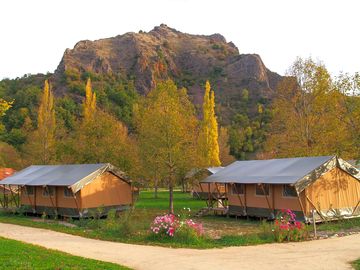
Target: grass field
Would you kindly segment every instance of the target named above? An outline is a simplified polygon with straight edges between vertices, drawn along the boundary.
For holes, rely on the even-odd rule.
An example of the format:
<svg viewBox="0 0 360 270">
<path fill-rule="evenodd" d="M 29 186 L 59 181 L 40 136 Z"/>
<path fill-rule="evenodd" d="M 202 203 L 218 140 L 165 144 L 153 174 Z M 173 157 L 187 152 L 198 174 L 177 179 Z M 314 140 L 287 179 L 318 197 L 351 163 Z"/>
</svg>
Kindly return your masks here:
<svg viewBox="0 0 360 270">
<path fill-rule="evenodd" d="M 0 214 L 0 222 L 16 224 L 40 228 L 44 228 L 85 237 L 128 243 L 147 244 L 176 247 L 205 248 L 246 245 L 250 245 L 274 242 L 274 237 L 271 231 L 271 223 L 261 222 L 257 219 L 235 218 L 228 218 L 221 216 L 206 216 L 195 220 L 202 223 L 208 236 L 200 240 L 163 238 L 164 239 L 155 238 L 149 232 L 150 224 L 155 216 L 167 213 L 168 209 L 168 191 L 160 191 L 158 199 L 153 199 L 153 191 L 141 191 L 140 196 L 137 201 L 134 210 L 130 212 L 125 212 L 121 218 L 115 220 L 109 219 L 85 219 L 68 221 L 77 226 L 71 227 L 65 226 L 57 220 L 36 218 L 10 214 Z M 184 208 L 191 208 L 193 213 L 206 206 L 205 201 L 194 199 L 187 193 L 183 193 L 176 191 L 174 195 L 174 204 L 175 212 L 178 213 Z M 360 218 L 336 222 L 326 223 L 317 226 L 318 231 L 328 231 L 332 232 L 339 231 L 346 229 L 356 228 L 360 231 Z M 309 226 L 309 232 L 313 226 Z"/>
<path fill-rule="evenodd" d="M 62 252 L 47 249 L 37 246 L 23 243 L 18 241 L 2 238 L 0 236 L 0 269 L 45 269 L 52 269 L 63 270 L 67 269 L 78 270 L 85 269 L 90 270 L 105 269 L 114 270 L 130 269 L 119 265 L 99 261 L 70 255 Z"/>
</svg>

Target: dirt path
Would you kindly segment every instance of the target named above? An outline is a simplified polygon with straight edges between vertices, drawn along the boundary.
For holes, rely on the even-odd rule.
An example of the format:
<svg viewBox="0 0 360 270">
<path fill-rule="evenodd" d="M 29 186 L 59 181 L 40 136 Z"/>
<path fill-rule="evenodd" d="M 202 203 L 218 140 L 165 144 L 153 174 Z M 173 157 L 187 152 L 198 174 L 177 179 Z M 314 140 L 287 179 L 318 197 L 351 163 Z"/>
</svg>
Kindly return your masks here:
<svg viewBox="0 0 360 270">
<path fill-rule="evenodd" d="M 182 249 L 176 249 L 118 243 L 89 239 L 47 230 L 0 223 L 0 236 L 30 243 L 84 257 L 121 264 L 136 269 L 165 269 L 169 270 L 176 269 L 220 269 L 246 269 L 313 269 L 352 269 L 348 263 L 360 257 L 360 234 L 337 238 L 299 243 L 277 244 L 270 244 L 254 246 L 204 250 Z"/>
</svg>

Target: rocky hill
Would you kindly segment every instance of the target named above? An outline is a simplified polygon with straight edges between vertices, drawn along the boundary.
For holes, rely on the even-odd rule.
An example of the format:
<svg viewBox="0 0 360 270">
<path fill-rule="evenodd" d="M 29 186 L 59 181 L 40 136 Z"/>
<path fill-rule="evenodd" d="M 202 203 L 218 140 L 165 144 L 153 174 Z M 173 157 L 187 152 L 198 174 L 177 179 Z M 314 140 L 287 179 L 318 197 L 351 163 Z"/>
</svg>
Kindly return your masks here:
<svg viewBox="0 0 360 270">
<path fill-rule="evenodd" d="M 256 109 L 255 103 L 265 103 L 272 98 L 274 89 L 281 76 L 267 69 L 259 56 L 255 54 L 239 54 L 238 48 L 231 42 L 227 42 L 221 34 L 214 34 L 209 36 L 185 34 L 163 24 L 148 32 L 128 33 L 114 37 L 92 41 L 86 40 L 78 42 L 73 49 L 66 49 L 62 59 L 53 76 L 54 87 L 55 93 L 59 96 L 70 93 L 77 95 L 80 90 L 76 92 L 76 83 L 82 80 L 81 85 L 86 76 L 92 76 L 94 81 L 95 89 L 101 87 L 100 83 L 95 83 L 104 79 L 127 81 L 132 80 L 137 92 L 141 94 L 146 94 L 158 79 L 172 78 L 180 86 L 186 87 L 195 104 L 200 104 L 203 93 L 203 87 L 205 80 L 209 80 L 216 92 L 219 119 L 225 124 L 229 123 L 232 117 L 239 109 L 239 102 L 243 89 L 247 89 L 249 93 L 249 115 Z"/>
</svg>

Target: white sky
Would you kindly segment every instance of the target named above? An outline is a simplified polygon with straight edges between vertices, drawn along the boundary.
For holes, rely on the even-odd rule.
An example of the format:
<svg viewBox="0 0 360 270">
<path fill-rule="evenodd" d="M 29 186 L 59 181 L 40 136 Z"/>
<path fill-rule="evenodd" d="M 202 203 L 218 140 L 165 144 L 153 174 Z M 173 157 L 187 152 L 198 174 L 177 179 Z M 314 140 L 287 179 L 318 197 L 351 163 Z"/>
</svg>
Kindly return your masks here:
<svg viewBox="0 0 360 270">
<path fill-rule="evenodd" d="M 261 56 L 266 66 L 273 71 L 283 74 L 298 56 L 305 57 L 311 56 L 317 60 L 322 60 L 330 71 L 335 75 L 340 71 L 353 73 L 360 70 L 360 1 L 354 0 L 331 1 L 319 0 L 249 0 L 245 1 L 219 0 L 113 0 L 96 1 L 92 0 L 0 0 L 0 79 L 5 77 L 12 78 L 29 73 L 39 73 L 54 72 L 66 48 L 73 48 L 76 42 L 85 39 L 91 40 L 115 36 L 130 31 L 138 32 L 139 30 L 150 31 L 153 27 L 164 23 L 180 31 L 195 34 L 207 34 L 220 33 L 229 41 L 233 41 L 242 53 L 256 53 Z"/>
</svg>

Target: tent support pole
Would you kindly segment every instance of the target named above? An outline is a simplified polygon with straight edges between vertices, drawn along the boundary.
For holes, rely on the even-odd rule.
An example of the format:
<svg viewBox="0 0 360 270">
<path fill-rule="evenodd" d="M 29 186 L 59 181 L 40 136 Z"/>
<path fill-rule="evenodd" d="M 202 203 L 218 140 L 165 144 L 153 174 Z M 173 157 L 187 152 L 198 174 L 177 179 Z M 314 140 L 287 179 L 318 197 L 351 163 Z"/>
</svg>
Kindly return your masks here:
<svg viewBox="0 0 360 270">
<path fill-rule="evenodd" d="M 12 190 L 11 186 L 9 184 L 9 187 L 12 199 L 13 199 L 16 207 L 18 208 L 19 207 L 17 203 L 17 201 Z"/>
<path fill-rule="evenodd" d="M 308 201 L 312 206 L 314 209 L 325 222 L 326 220 L 326 219 L 322 214 L 316 207 L 313 203 L 308 197 L 305 193 L 305 196 Z M 314 219 L 313 222 L 315 222 Z"/>
<path fill-rule="evenodd" d="M 30 205 L 33 209 L 33 213 L 35 210 L 35 209 L 32 203 L 30 196 L 27 191 L 27 189 L 26 192 Z M 26 186 L 22 186 L 25 188 L 26 189 Z"/>
<path fill-rule="evenodd" d="M 0 203 L 3 208 L 5 208 L 5 187 L 3 190 L 3 201 L 0 199 Z M 2 202 L 4 201 L 4 203 Z"/>
<path fill-rule="evenodd" d="M 58 191 L 58 190 L 56 186 L 55 187 L 55 207 L 56 213 L 55 213 L 57 217 L 58 215 L 58 193 L 57 195 Z"/>
<path fill-rule="evenodd" d="M 225 206 L 222 200 L 221 199 L 221 193 L 217 183 L 215 183 L 216 189 L 218 193 L 218 195 L 217 202 L 218 200 L 218 203 L 220 198 L 220 202 L 223 207 L 225 207 Z"/>
<path fill-rule="evenodd" d="M 300 195 L 301 194 L 297 193 L 298 197 L 297 195 L 299 203 L 303 213 L 305 221 L 306 221 L 305 217 L 306 217 L 305 209 L 303 205 L 301 200 Z"/>
<path fill-rule="evenodd" d="M 208 198 L 209 204 L 208 205 L 210 209 L 212 207 L 211 198 L 212 195 L 210 189 L 210 183 L 208 183 Z"/>
<path fill-rule="evenodd" d="M 204 191 L 201 183 L 199 183 L 199 188 L 200 186 L 201 193 L 206 193 Z M 209 208 L 208 200 L 206 200 L 206 204 L 208 205 Z M 199 198 L 200 199 L 201 199 L 201 195 L 200 197 L 199 194 L 197 194 Z"/>
<path fill-rule="evenodd" d="M 245 209 L 245 207 L 243 203 L 240 195 L 236 184 L 232 183 L 231 186 L 232 184 L 235 188 L 236 193 L 239 201 L 242 207 Z"/>
<path fill-rule="evenodd" d="M 34 212 L 36 212 L 36 200 L 37 188 L 35 185 L 34 190 Z"/>
<path fill-rule="evenodd" d="M 77 209 L 79 214 L 79 217 L 81 217 L 81 215 L 79 207 L 77 201 L 76 196 L 73 192 L 73 196 L 76 206 Z"/>
<path fill-rule="evenodd" d="M 55 207 L 55 213 L 56 211 L 56 207 L 54 203 L 51 195 L 49 190 L 48 186 L 45 186 L 46 189 L 48 193 L 51 204 L 54 209 Z"/>
<path fill-rule="evenodd" d="M 247 217 L 247 184 L 244 184 L 244 213 Z"/>
<path fill-rule="evenodd" d="M 352 215 L 356 213 L 355 212 L 357 209 L 360 203 L 360 200 L 359 200 L 352 213 Z"/>
<path fill-rule="evenodd" d="M 267 203 L 269 208 L 270 214 L 274 214 L 273 213 L 271 209 L 271 206 L 267 195 L 266 194 L 263 184 L 260 184 L 261 187 L 264 193 Z M 269 193 L 270 191 L 270 185 L 269 187 Z"/>
<path fill-rule="evenodd" d="M 275 217 L 275 185 L 271 185 L 272 189 L 272 205 L 274 217 Z"/>
</svg>

